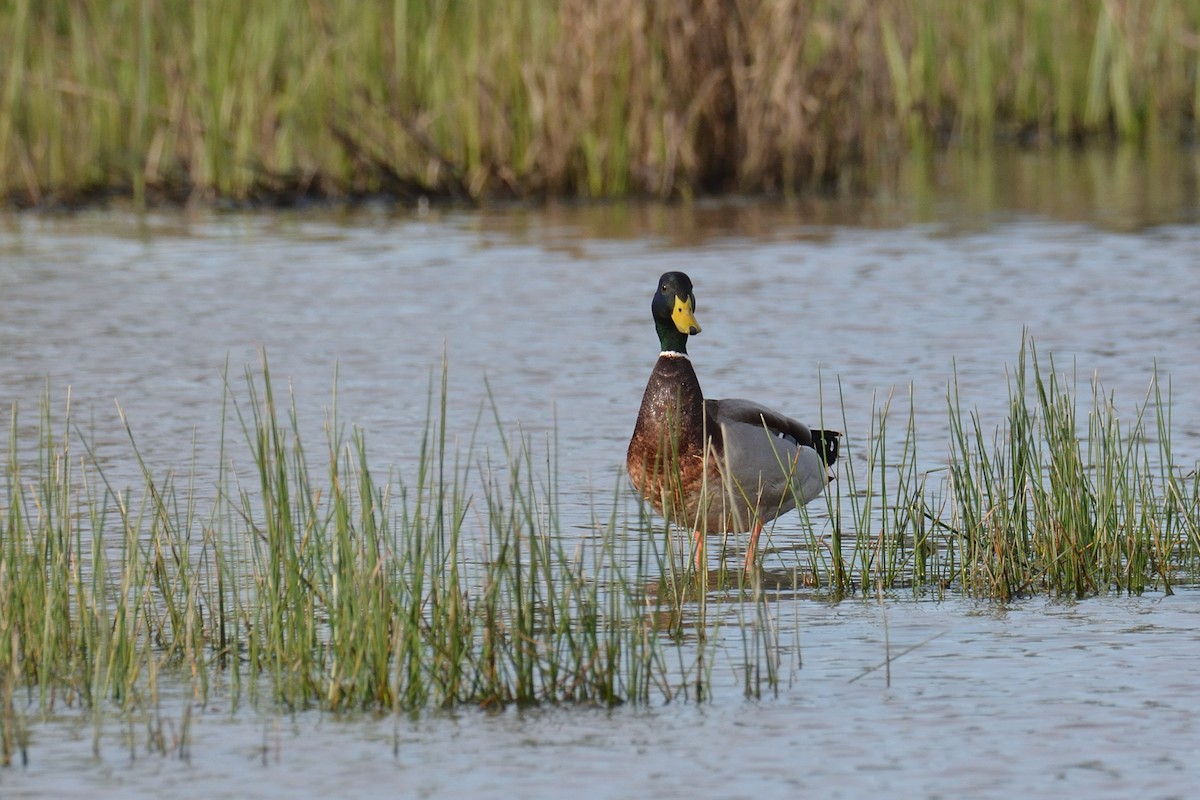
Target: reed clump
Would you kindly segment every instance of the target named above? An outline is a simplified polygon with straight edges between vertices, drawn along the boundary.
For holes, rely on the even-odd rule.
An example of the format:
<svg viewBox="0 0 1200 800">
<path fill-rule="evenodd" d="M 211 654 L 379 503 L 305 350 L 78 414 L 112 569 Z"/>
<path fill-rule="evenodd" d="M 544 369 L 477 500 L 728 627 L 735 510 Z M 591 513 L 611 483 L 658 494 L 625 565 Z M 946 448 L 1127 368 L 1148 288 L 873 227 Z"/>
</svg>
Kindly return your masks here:
<svg viewBox="0 0 1200 800">
<path fill-rule="evenodd" d="M 947 521 L 960 553 L 959 579 L 968 590 L 1001 599 L 1040 591 L 1078 598 L 1112 590 L 1138 594 L 1153 585 L 1169 593 L 1177 579 L 1194 580 L 1194 559 L 1200 545 L 1200 479 L 1195 468 L 1185 472 L 1173 464 L 1170 440 L 1170 405 L 1155 373 L 1144 404 L 1123 416 L 1095 377 L 1091 382 L 1091 403 L 1083 418 L 1078 407 L 1076 377 L 1057 370 L 1052 357 L 1044 368 L 1033 345 L 1023 346 L 1011 379 L 1009 416 L 990 439 L 976 413 L 964 415 L 955 388 L 949 394 L 953 431 L 949 481 L 953 506 Z"/>
<path fill-rule="evenodd" d="M 1081 406 L 1076 378 L 1040 361 L 1033 341 L 1026 338 L 1010 375 L 1008 413 L 1004 419 L 990 424 L 963 404 L 956 382 L 947 387 L 949 448 L 943 467 L 923 468 L 911 396 L 902 432 L 893 434 L 893 396 L 879 406 L 862 446 L 848 435 L 839 479 L 828 499 L 829 518 L 822 524 L 801 508 L 807 539 L 796 565 L 806 585 L 825 588 L 836 596 L 908 586 L 921 594 L 955 592 L 1000 601 L 1036 594 L 1077 598 L 1112 592 L 1139 594 L 1152 587 L 1170 593 L 1175 583 L 1195 583 L 1200 545 L 1200 470 L 1179 468 L 1172 455 L 1170 398 L 1153 374 L 1143 404 L 1122 415 L 1095 376 L 1090 385 L 1090 405 Z"/>
<path fill-rule="evenodd" d="M 354 5 L 288 0 L 267 5 L 217 1 L 198 4 L 121 0 L 98 5 L 57 0 L 13 0 L 0 9 L 0 196 L 21 204 L 76 202 L 117 193 L 138 201 L 279 200 L 371 194 L 449 196 L 471 201 L 493 196 L 685 196 L 701 192 L 785 191 L 866 184 L 899 153 L 953 143 L 982 146 L 1003 138 L 1032 144 L 1113 137 L 1126 141 L 1194 136 L 1200 93 L 1200 0 L 1161 0 L 1082 3 L 1036 0 L 842 2 L 837 0 L 654 2 L 650 0 L 460 3 L 449 0 L 405 0 Z"/>
<path fill-rule="evenodd" d="M 445 381 L 421 441 L 414 475 L 375 480 L 362 431 L 344 429 L 330 410 L 325 454 L 309 458 L 294 407 L 279 402 L 265 361 L 261 374 L 247 373 L 245 398 L 227 389 L 226 410 L 246 448 L 223 442 L 217 499 L 206 510 L 192 481 L 180 487 L 174 474 L 153 475 L 130 442 L 145 479 L 140 494 L 109 485 L 68 415 L 56 432 L 46 396 L 34 448 L 22 448 L 13 409 L 0 537 L 0 699 L 6 703 L 0 739 L 6 759 L 22 739 L 11 696 L 22 686 L 35 693 L 38 706 L 150 708 L 159 673 L 184 681 L 203 702 L 218 682 L 233 703 L 263 699 L 290 708 L 409 710 L 467 705 L 488 707 L 565 702 L 610 705 L 685 697 L 706 680 L 696 663 L 703 644 L 666 661 L 675 632 L 656 623 L 660 616 L 678 620 L 677 598 L 650 590 L 665 567 L 649 548 L 632 554 L 615 508 L 590 540 L 568 549 L 559 527 L 552 446 L 540 465 L 531 440 L 502 437 L 499 453 L 459 451 L 445 428 Z"/>
<path fill-rule="evenodd" d="M 1075 380 L 1025 341 L 1009 377 L 1008 413 L 997 426 L 964 407 L 955 383 L 948 386 L 949 441 L 937 467 L 925 468 L 910 394 L 906 422 L 894 430 L 893 396 L 884 400 L 861 439 L 847 424 L 839 477 L 827 494 L 827 519 L 803 506 L 799 547 L 780 549 L 767 531 L 764 569 L 744 575 L 740 553 L 712 571 L 693 568 L 689 532 L 665 528 L 625 507 L 620 486 L 609 509 L 593 512 L 588 534 L 568 533 L 559 515 L 556 444 L 503 433 L 491 449 L 447 431 L 445 371 L 439 392 L 433 389 L 412 472 L 375 476 L 362 431 L 344 427 L 330 408 L 322 453 L 307 452 L 295 406 L 276 396 L 268 367 L 247 371 L 244 395 L 227 386 L 216 497 L 206 502 L 193 479 L 152 473 L 129 438 L 144 479 L 138 492 L 111 485 L 68 413 L 57 422 L 46 394 L 32 443 L 12 411 L 0 522 L 0 761 L 12 763 L 26 747 L 25 709 L 65 705 L 153 712 L 159 681 L 182 683 L 202 703 L 217 691 L 232 704 L 264 701 L 291 709 L 416 711 L 430 708 L 570 703 L 608 705 L 708 698 L 718 659 L 740 678 L 748 698 L 778 689 L 784 667 L 778 591 L 832 598 L 907 590 L 938 596 L 954 593 L 1000 601 L 1031 594 L 1072 597 L 1171 588 L 1200 581 L 1200 471 L 1179 469 L 1172 456 L 1170 396 L 1153 376 L 1144 404 L 1122 415 L 1096 380 L 1082 408 Z M 781 572 L 772 559 L 795 557 Z"/>
</svg>

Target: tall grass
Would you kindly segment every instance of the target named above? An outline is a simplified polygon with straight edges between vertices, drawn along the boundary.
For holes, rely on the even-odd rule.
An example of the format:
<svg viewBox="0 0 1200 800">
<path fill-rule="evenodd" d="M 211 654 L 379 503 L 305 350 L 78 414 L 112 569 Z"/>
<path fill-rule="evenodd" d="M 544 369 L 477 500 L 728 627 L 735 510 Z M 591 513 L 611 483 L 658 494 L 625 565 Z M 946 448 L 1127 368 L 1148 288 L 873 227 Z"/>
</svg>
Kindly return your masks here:
<svg viewBox="0 0 1200 800">
<path fill-rule="evenodd" d="M 911 393 L 906 414 L 894 412 L 894 395 L 877 404 L 870 428 L 858 437 L 847 423 L 838 480 L 827 493 L 827 518 L 800 504 L 802 542 L 795 562 L 796 582 L 828 591 L 834 598 L 908 586 L 921 594 L 954 592 L 1001 601 L 1032 594 L 1079 597 L 1118 591 L 1137 595 L 1152 587 L 1170 593 L 1177 582 L 1194 583 L 1200 546 L 1200 470 L 1181 468 L 1172 457 L 1170 397 L 1154 374 L 1142 404 L 1121 415 L 1096 376 L 1082 408 L 1076 376 L 1039 361 L 1034 343 L 1026 339 L 1010 375 L 1007 415 L 990 423 L 963 403 L 956 381 L 947 386 L 947 419 L 950 438 L 943 465 L 932 467 L 916 424 Z M 904 425 L 898 433 L 892 430 L 897 417 Z"/>
<path fill-rule="evenodd" d="M 69 411 L 57 421 L 46 393 L 31 442 L 12 411 L 0 529 L 0 759 L 9 764 L 26 748 L 25 709 L 80 705 L 93 710 L 98 749 L 102 709 L 152 710 L 161 679 L 185 686 L 203 703 L 219 688 L 231 704 L 266 701 L 287 708 L 415 710 L 437 707 L 581 703 L 607 705 L 708 698 L 717 661 L 732 665 L 750 698 L 780 689 L 785 666 L 778 589 L 835 598 L 903 589 L 943 596 L 950 592 L 999 600 L 1037 593 L 1075 597 L 1195 584 L 1200 576 L 1200 476 L 1173 463 L 1170 393 L 1154 378 L 1142 405 L 1123 415 L 1095 380 L 1081 401 L 1076 379 L 1026 341 L 1010 374 L 1008 413 L 996 423 L 965 407 L 955 382 L 947 388 L 949 438 L 941 465 L 931 469 L 915 423 L 914 399 L 884 398 L 862 435 L 846 428 L 839 479 L 827 494 L 828 518 L 802 510 L 804 542 L 792 551 L 768 545 L 767 560 L 796 553 L 796 561 L 745 575 L 741 567 L 694 570 L 687 531 L 669 529 L 645 515 L 629 515 L 619 486 L 610 505 L 593 511 L 589 535 L 567 534 L 559 516 L 557 443 L 504 432 L 493 408 L 499 443 L 482 448 L 474 431 L 456 434 L 446 429 L 446 384 L 433 388 L 412 471 L 377 478 L 362 431 L 342 425 L 332 404 L 320 454 L 307 451 L 294 401 L 278 397 L 267 365 L 247 372 L 244 393 L 227 384 L 222 411 L 225 420 L 215 498 L 173 470 L 157 475 L 138 455 L 132 424 L 125 425 L 144 480 L 138 492 L 110 485 Z M 186 742 L 163 737 L 162 748 L 186 752 Z"/>
<path fill-rule="evenodd" d="M 783 191 L 866 180 L 903 150 L 960 143 L 1075 141 L 1099 135 L 1137 142 L 1154 136 L 1193 136 L 1200 103 L 1198 0 L 1109 0 L 1105 2 L 893 0 L 869 3 L 814 0 L 655 3 L 650 0 L 466 3 L 449 0 L 400 0 L 352 5 L 291 0 L 269 4 L 120 0 L 99 5 L 56 0 L 13 0 L 0 6 L 0 194 L 18 203 L 72 202 L 117 191 L 139 200 L 292 199 L 309 195 L 430 194 L 460 197 L 646 194 L 665 197 L 715 191 Z"/>
<path fill-rule="evenodd" d="M 956 388 L 949 395 L 954 433 L 950 469 L 954 505 L 949 518 L 961 552 L 960 580 L 967 589 L 1002 598 L 1043 590 L 1076 597 L 1112 590 L 1139 593 L 1153 583 L 1169 593 L 1179 567 L 1193 559 L 1200 542 L 1200 484 L 1196 469 L 1184 474 L 1170 461 L 1170 405 L 1155 374 L 1144 404 L 1128 415 L 1120 415 L 1097 379 L 1093 379 L 1086 421 L 1079 417 L 1076 376 L 1057 371 L 1052 358 L 1044 369 L 1032 344 L 1022 350 L 1010 386 L 1010 414 L 991 440 L 976 414 L 963 415 Z"/>
<path fill-rule="evenodd" d="M 596 535 L 570 546 L 558 521 L 553 442 L 547 442 L 543 462 L 529 438 L 502 436 L 499 452 L 475 452 L 472 437 L 461 450 L 445 427 L 445 391 L 430 394 L 430 413 L 413 474 L 376 480 L 361 430 L 344 428 L 330 408 L 325 452 L 314 458 L 305 448 L 295 407 L 280 401 L 265 361 L 261 373 L 247 372 L 244 395 L 228 386 L 225 400 L 233 441 L 223 441 L 218 496 L 206 509 L 191 478 L 181 487 L 174 472 L 156 476 L 142 461 L 130 426 L 131 449 L 144 475 L 140 494 L 109 485 L 68 415 L 55 431 L 46 394 L 33 455 L 22 443 L 13 409 L 0 542 L 0 660 L 5 713 L 0 741 L 7 759 L 22 740 L 16 689 L 30 687 L 42 708 L 59 703 L 146 709 L 164 671 L 189 684 L 198 701 L 208 700 L 214 680 L 228 687 L 231 702 L 267 700 L 291 708 L 411 710 L 464 705 L 496 706 L 570 702 L 606 705 L 672 700 L 706 685 L 703 642 L 676 647 L 674 627 L 659 625 L 660 618 L 680 620 L 682 596 L 656 591 L 657 577 L 668 571 L 655 546 L 637 545 L 615 507 L 594 524 Z"/>
</svg>

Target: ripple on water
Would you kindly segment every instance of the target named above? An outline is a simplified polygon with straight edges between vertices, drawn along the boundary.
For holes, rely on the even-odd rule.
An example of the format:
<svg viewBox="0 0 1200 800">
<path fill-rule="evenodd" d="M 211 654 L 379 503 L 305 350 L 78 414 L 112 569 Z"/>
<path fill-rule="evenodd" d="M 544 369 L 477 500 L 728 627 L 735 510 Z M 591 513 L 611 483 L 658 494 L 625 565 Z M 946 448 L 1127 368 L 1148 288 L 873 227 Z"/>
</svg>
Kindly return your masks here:
<svg viewBox="0 0 1200 800">
<path fill-rule="evenodd" d="M 773 796 L 799 790 L 849 798 L 882 791 L 896 796 L 1053 796 L 1065 790 L 1110 796 L 1182 797 L 1200 774 L 1190 748 L 1198 732 L 1193 710 L 1200 697 L 1193 671 L 1200 592 L 1185 591 L 1171 597 L 1089 601 L 1067 605 L 1036 600 L 1013 604 L 999 613 L 979 613 L 975 603 L 890 600 L 885 609 L 870 601 L 785 603 L 782 630 L 798 630 L 803 667 L 790 673 L 777 699 L 741 702 L 735 681 L 725 681 L 713 703 L 602 710 L 565 707 L 494 713 L 468 710 L 410 717 L 300 714 L 275 717 L 244 710 L 232 716 L 216 703 L 191 719 L 187 760 L 149 754 L 140 746 L 121 746 L 121 724 L 110 721 L 101 761 L 91 758 L 91 729 L 86 719 L 64 714 L 34 723 L 30 765 L 0 773 L 6 797 L 63 796 L 281 797 L 314 794 L 557 797 L 566 789 L 585 797 L 622 797 L 634 792 L 710 797 Z M 885 614 L 893 662 L 888 686 L 883 669 Z M 169 721 L 177 707 L 168 701 L 162 715 Z"/>
<path fill-rule="evenodd" d="M 292 385 L 311 448 L 319 442 L 336 365 L 339 417 L 367 428 L 370 451 L 379 464 L 411 469 L 427 416 L 427 394 L 446 352 L 450 368 L 449 425 L 464 443 L 485 409 L 478 447 L 494 447 L 484 377 L 503 422 L 537 433 L 556 430 L 564 530 L 586 536 L 594 507 L 607 508 L 646 375 L 658 351 L 646 318 L 646 282 L 665 269 L 685 267 L 695 279 L 704 334 L 689 348 L 708 392 L 715 395 L 752 394 L 801 415 L 835 414 L 851 432 L 869 429 L 876 402 L 912 384 L 923 455 L 939 463 L 947 449 L 945 387 L 955 374 L 965 406 L 978 409 L 986 427 L 998 425 L 1007 404 L 1006 365 L 1014 361 L 1023 328 L 1079 374 L 1081 394 L 1097 372 L 1123 409 L 1141 402 L 1155 366 L 1170 377 L 1177 404 L 1200 395 L 1200 367 L 1193 344 L 1200 284 L 1194 226 L 1115 234 L 1083 225 L 1016 219 L 950 232 L 933 227 L 871 229 L 812 224 L 785 208 L 758 226 L 766 235 L 676 225 L 668 210 L 664 229 L 651 238 L 598 237 L 570 216 L 543 223 L 496 214 L 338 225 L 302 217 L 215 217 L 142 229 L 121 221 L 23 221 L 0 230 L 0 388 L 29 424 L 48 376 L 58 409 L 70 388 L 76 421 L 90 434 L 115 486 L 139 481 L 114 404 L 120 402 L 153 472 L 184 467 L 196 446 L 198 465 L 216 464 L 223 366 L 228 358 L 233 385 L 265 346 L 277 381 Z M 30 765 L 0 772 L 4 797 L 385 795 L 626 797 L 632 794 L 759 797 L 818 793 L 824 796 L 1183 796 L 1200 778 L 1192 747 L 1200 688 L 1193 675 L 1200 628 L 1196 591 L 1170 597 L 1106 598 L 1075 604 L 1029 601 L 1003 607 L 948 601 L 831 604 L 803 598 L 774 605 L 785 657 L 780 697 L 744 703 L 736 673 L 715 675 L 718 694 L 708 706 L 678 702 L 647 709 L 430 713 L 417 718 L 230 713 L 217 702 L 192 714 L 187 760 L 147 754 L 145 726 L 107 721 L 99 760 L 92 759 L 90 722 L 69 711 L 30 721 Z M 1181 404 L 1175 455 L 1186 464 L 1200 454 L 1200 434 Z M 168 727 L 182 719 L 182 699 L 165 699 L 159 715 Z M 205 472 L 197 492 L 215 494 L 215 477 Z M 886 686 L 885 638 L 896 657 Z"/>
</svg>

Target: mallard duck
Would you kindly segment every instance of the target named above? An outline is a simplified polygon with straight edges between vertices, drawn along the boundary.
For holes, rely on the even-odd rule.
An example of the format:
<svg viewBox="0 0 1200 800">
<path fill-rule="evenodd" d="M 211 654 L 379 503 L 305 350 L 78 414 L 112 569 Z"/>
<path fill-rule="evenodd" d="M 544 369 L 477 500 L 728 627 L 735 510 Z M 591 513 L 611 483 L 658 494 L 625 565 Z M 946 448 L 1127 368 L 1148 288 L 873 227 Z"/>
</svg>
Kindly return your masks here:
<svg viewBox="0 0 1200 800">
<path fill-rule="evenodd" d="M 704 565 L 704 534 L 751 532 L 745 566 L 751 569 L 762 524 L 796 507 L 797 499 L 807 503 L 821 495 L 832 478 L 829 468 L 837 460 L 840 432 L 814 429 L 748 399 L 705 399 L 686 349 L 688 338 L 699 333 L 692 280 L 678 271 L 662 274 L 650 307 L 662 349 L 648 381 L 627 454 L 627 468 L 633 486 L 660 515 L 691 527 L 694 532 L 694 554 L 698 569 Z"/>
</svg>

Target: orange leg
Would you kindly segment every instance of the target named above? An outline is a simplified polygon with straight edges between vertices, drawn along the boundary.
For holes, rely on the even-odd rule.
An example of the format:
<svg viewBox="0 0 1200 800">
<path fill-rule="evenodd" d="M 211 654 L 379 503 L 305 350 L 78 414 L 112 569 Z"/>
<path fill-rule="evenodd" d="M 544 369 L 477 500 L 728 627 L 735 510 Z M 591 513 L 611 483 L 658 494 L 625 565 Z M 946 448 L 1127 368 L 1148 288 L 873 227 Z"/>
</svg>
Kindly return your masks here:
<svg viewBox="0 0 1200 800">
<path fill-rule="evenodd" d="M 707 564 L 705 549 L 705 536 L 700 530 L 695 530 L 693 536 L 693 548 L 694 564 L 697 571 L 706 570 Z"/>
<path fill-rule="evenodd" d="M 756 520 L 751 532 L 745 556 L 744 570 L 748 573 L 752 572 L 755 562 L 758 540 L 763 526 L 761 521 Z"/>
</svg>

